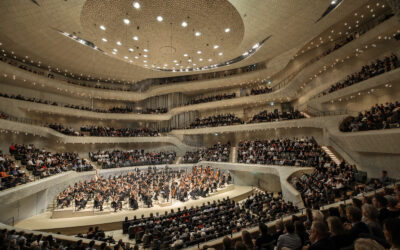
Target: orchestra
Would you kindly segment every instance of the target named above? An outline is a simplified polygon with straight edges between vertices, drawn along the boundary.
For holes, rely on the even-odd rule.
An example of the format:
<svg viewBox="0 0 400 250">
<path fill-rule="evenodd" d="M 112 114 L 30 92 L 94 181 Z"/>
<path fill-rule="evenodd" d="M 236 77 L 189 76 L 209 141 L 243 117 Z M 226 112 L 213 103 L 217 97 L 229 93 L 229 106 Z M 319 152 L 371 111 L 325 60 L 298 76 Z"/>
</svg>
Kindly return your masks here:
<svg viewBox="0 0 400 250">
<path fill-rule="evenodd" d="M 194 200 L 200 197 L 205 197 L 210 193 L 222 187 L 226 184 L 230 184 L 232 180 L 230 173 L 224 173 L 217 169 L 212 169 L 211 167 L 195 166 L 190 169 L 185 169 L 174 170 L 167 167 L 161 168 L 150 167 L 146 170 L 141 170 L 137 168 L 127 174 L 118 176 L 110 176 L 106 178 L 97 175 L 90 180 L 81 181 L 70 186 L 59 194 L 57 198 L 57 207 L 62 208 L 71 206 L 71 200 L 74 200 L 75 210 L 78 211 L 85 208 L 89 201 L 93 200 L 93 208 L 103 212 L 105 204 L 109 204 L 114 211 L 122 210 L 124 202 L 129 203 L 129 208 L 135 210 L 139 208 L 139 203 L 142 202 L 143 206 L 149 208 L 153 206 L 153 202 L 169 202 L 171 199 L 183 202 L 187 201 L 189 198 Z"/>
</svg>

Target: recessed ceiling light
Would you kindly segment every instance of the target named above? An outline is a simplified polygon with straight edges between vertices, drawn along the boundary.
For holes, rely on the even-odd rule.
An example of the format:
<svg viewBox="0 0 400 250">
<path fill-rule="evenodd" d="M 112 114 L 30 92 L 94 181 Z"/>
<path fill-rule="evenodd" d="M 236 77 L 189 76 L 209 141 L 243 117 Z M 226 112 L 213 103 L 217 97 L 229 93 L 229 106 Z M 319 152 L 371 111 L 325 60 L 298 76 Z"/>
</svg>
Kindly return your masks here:
<svg viewBox="0 0 400 250">
<path fill-rule="evenodd" d="M 174 65 L 179 66 L 179 64 L 177 63 Z"/>
<path fill-rule="evenodd" d="M 145 63 L 147 63 L 147 60 L 142 61 Z"/>
<path fill-rule="evenodd" d="M 221 52 L 217 55 L 222 56 L 224 54 Z"/>
<path fill-rule="evenodd" d="M 109 41 L 105 38 L 102 38 L 103 43 L 104 42 L 105 42 Z"/>
<path fill-rule="evenodd" d="M 332 0 L 331 3 L 333 5 L 337 4 L 336 3 L 336 0 Z"/>
<path fill-rule="evenodd" d="M 147 67 L 149 65 L 145 64 L 144 67 Z"/>
<path fill-rule="evenodd" d="M 130 20 L 128 19 L 123 19 L 123 22 L 128 25 L 130 24 Z"/>
<path fill-rule="evenodd" d="M 120 46 L 123 44 L 119 41 L 117 41 L 116 44 Z"/>
<path fill-rule="evenodd" d="M 225 34 L 226 33 L 230 32 L 230 28 L 226 28 L 225 30 Z"/>
<path fill-rule="evenodd" d="M 189 54 L 184 54 L 184 57 L 187 57 L 188 55 Z"/>
<path fill-rule="evenodd" d="M 157 16 L 157 21 L 162 22 L 163 21 L 163 17 L 161 16 Z"/>
<path fill-rule="evenodd" d="M 211 58 L 207 60 L 210 62 L 213 60 Z"/>
<path fill-rule="evenodd" d="M 149 56 L 146 55 L 142 55 L 146 58 Z"/>
<path fill-rule="evenodd" d="M 202 52 L 201 51 L 197 51 L 197 54 L 201 54 Z"/>
<path fill-rule="evenodd" d="M 128 52 L 133 52 L 135 50 L 132 48 L 127 49 L 130 51 Z"/>
<path fill-rule="evenodd" d="M 199 61 L 203 61 L 203 59 L 201 58 L 199 58 Z"/>
<path fill-rule="evenodd" d="M 100 29 L 102 30 L 106 30 L 106 27 L 104 25 L 100 25 Z"/>
<path fill-rule="evenodd" d="M 119 51 L 115 48 L 112 50 L 115 52 Z"/>
<path fill-rule="evenodd" d="M 111 53 L 115 55 L 117 53 L 114 51 Z"/>
<path fill-rule="evenodd" d="M 195 36 L 200 36 L 201 34 L 201 32 L 197 31 L 196 33 L 195 31 Z"/>
<path fill-rule="evenodd" d="M 188 62 L 192 62 L 192 60 L 190 59 L 188 59 Z"/>
<path fill-rule="evenodd" d="M 175 63 L 177 63 L 177 60 L 172 61 Z"/>
<path fill-rule="evenodd" d="M 137 59 L 140 57 L 136 56 L 133 58 Z"/>
<path fill-rule="evenodd" d="M 169 64 L 164 64 L 164 67 L 167 67 L 168 65 Z"/>
<path fill-rule="evenodd" d="M 219 47 L 219 45 L 214 45 L 213 47 L 214 49 L 218 49 Z"/>
<path fill-rule="evenodd" d="M 138 36 L 133 36 L 133 40 L 137 40 L 135 41 L 139 40 Z"/>
<path fill-rule="evenodd" d="M 140 7 L 140 3 L 135 1 L 134 3 L 133 1 L 133 7 L 137 9 L 141 8 Z"/>
<path fill-rule="evenodd" d="M 128 59 L 128 56 L 124 56 L 125 59 Z"/>
<path fill-rule="evenodd" d="M 148 52 L 148 49 L 144 49 L 144 52 Z"/>
<path fill-rule="evenodd" d="M 181 24 L 182 27 L 187 27 L 188 23 L 185 21 L 184 20 Z"/>
<path fill-rule="evenodd" d="M 193 66 L 196 66 L 196 64 L 193 64 Z"/>
</svg>

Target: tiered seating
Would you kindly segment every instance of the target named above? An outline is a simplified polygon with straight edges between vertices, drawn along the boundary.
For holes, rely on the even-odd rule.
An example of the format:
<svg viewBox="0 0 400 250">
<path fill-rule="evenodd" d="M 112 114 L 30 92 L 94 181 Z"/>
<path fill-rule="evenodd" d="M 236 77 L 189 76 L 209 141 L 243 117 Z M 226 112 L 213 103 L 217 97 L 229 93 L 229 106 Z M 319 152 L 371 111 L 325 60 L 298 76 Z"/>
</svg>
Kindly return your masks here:
<svg viewBox="0 0 400 250">
<path fill-rule="evenodd" d="M 259 86 L 255 88 L 252 88 L 250 94 L 252 95 L 256 95 L 270 93 L 274 90 L 269 86 Z"/>
<path fill-rule="evenodd" d="M 345 80 L 339 82 L 331 86 L 328 93 L 331 93 L 344 88 L 376 76 L 395 69 L 399 67 L 400 64 L 396 55 L 392 54 L 391 56 L 387 56 L 382 60 L 378 59 L 374 63 L 362 67 L 361 71 L 348 76 Z"/>
<path fill-rule="evenodd" d="M 211 116 L 203 118 L 198 118 L 188 126 L 188 129 L 211 127 L 226 126 L 243 124 L 243 121 L 239 118 L 232 114 L 225 114 L 223 115 L 219 115 Z"/>
<path fill-rule="evenodd" d="M 158 131 L 147 128 L 138 129 L 132 128 L 121 128 L 117 129 L 110 127 L 95 126 L 89 125 L 85 125 L 80 128 L 81 132 L 85 132 L 89 133 L 90 136 L 95 136 L 116 137 L 134 137 L 155 136 L 160 136 L 159 132 Z"/>
<path fill-rule="evenodd" d="M 183 163 L 196 163 L 200 161 L 208 161 L 225 162 L 229 162 L 230 150 L 231 145 L 229 141 L 227 144 L 221 144 L 219 141 L 218 143 L 209 148 L 206 148 L 195 151 L 187 151 L 183 157 Z"/>
<path fill-rule="evenodd" d="M 96 162 L 105 169 L 110 168 L 115 168 L 131 166 L 153 165 L 166 164 L 172 164 L 174 161 L 176 156 L 176 152 L 146 152 L 143 150 L 130 150 L 128 151 L 115 150 L 111 151 L 100 151 L 92 153 L 92 152 L 89 153 L 90 159 L 95 162 Z"/>
<path fill-rule="evenodd" d="M 306 117 L 300 112 L 296 110 L 297 111 L 282 112 L 278 112 L 277 110 L 273 112 L 268 112 L 267 110 L 263 110 L 265 111 L 262 111 L 256 115 L 254 115 L 252 119 L 249 123 L 269 122 L 280 121 L 284 120 L 301 119 Z"/>
<path fill-rule="evenodd" d="M 208 97 L 198 98 L 190 100 L 186 105 L 190 105 L 203 103 L 217 101 L 229 99 L 235 98 L 236 96 L 236 94 L 235 93 L 227 94 L 224 93 L 224 94 L 217 95 Z"/>
<path fill-rule="evenodd" d="M 48 127 L 53 129 L 63 134 L 71 136 L 83 136 L 83 134 L 82 134 L 77 131 L 76 131 L 71 127 L 65 128 L 63 125 L 59 124 L 49 124 Z"/>
<path fill-rule="evenodd" d="M 268 140 L 246 141 L 239 142 L 238 153 L 238 163 L 261 164 L 306 167 L 313 167 L 320 166 L 330 161 L 330 157 L 321 149 L 313 138 L 296 138 L 292 139 L 276 139 Z"/>
<path fill-rule="evenodd" d="M 14 187 L 21 184 L 24 184 L 31 181 L 29 177 L 25 171 L 19 166 L 8 156 L 4 154 L 0 151 L 0 179 L 1 177 L 0 186 L 0 190 L 4 190 L 5 189 Z"/>
<path fill-rule="evenodd" d="M 14 156 L 16 160 L 21 160 L 21 164 L 25 166 L 30 171 L 32 171 L 33 175 L 42 178 L 57 174 L 63 172 L 71 170 L 79 171 L 89 171 L 93 169 L 93 167 L 86 159 L 81 159 L 77 153 L 68 152 L 58 153 L 53 153 L 41 150 L 32 145 L 12 144 L 9 149 L 11 154 Z"/>
<path fill-rule="evenodd" d="M 136 243 L 143 244 L 144 248 L 150 247 L 162 249 L 187 247 L 193 245 L 237 232 L 249 227 L 257 225 L 260 221 L 267 222 L 298 211 L 298 210 L 293 204 L 287 203 L 279 196 L 275 198 L 272 193 L 265 193 L 248 198 L 244 205 L 240 205 L 227 198 L 221 201 L 205 204 L 200 207 L 195 207 L 173 210 L 169 213 L 162 215 L 156 214 L 146 218 L 127 220 L 123 221 L 123 233 L 128 234 L 130 239 L 135 239 Z"/>
<path fill-rule="evenodd" d="M 343 120 L 340 126 L 340 130 L 343 132 L 355 132 L 360 131 L 375 130 L 395 128 L 400 128 L 400 102 L 396 101 L 395 103 L 377 104 L 370 109 L 364 112 L 360 112 L 357 117 L 349 117 Z"/>
</svg>

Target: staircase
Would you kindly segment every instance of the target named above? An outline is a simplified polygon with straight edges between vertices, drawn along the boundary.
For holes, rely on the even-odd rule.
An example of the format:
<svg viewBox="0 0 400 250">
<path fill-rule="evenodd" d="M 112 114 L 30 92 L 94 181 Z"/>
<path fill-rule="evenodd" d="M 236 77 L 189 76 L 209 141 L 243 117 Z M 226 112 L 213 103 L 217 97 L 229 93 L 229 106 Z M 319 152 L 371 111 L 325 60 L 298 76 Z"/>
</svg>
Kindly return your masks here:
<svg viewBox="0 0 400 250">
<path fill-rule="evenodd" d="M 235 147 L 231 147 L 230 153 L 229 162 L 236 163 L 237 161 L 237 148 Z"/>
<path fill-rule="evenodd" d="M 177 157 L 174 163 L 175 164 L 181 164 L 182 160 L 183 157 L 181 156 L 179 157 Z"/>
<path fill-rule="evenodd" d="M 327 146 L 322 146 L 321 148 L 327 153 L 334 162 L 338 165 L 342 162 L 341 161 Z"/>
<path fill-rule="evenodd" d="M 300 112 L 307 118 L 311 118 L 314 116 L 309 113 L 305 111 Z"/>
</svg>

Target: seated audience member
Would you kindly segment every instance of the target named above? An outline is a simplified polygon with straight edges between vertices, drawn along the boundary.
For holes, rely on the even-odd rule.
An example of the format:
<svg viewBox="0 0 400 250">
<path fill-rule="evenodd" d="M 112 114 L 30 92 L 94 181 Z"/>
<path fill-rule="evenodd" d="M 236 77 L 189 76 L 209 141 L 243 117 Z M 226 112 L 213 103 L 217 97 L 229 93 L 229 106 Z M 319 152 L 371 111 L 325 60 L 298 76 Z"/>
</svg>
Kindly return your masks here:
<svg viewBox="0 0 400 250">
<path fill-rule="evenodd" d="M 295 229 L 295 233 L 300 237 L 302 244 L 303 245 L 307 245 L 309 242 L 309 234 L 308 234 L 304 225 L 305 224 L 300 221 L 295 221 L 294 224 Z"/>
<path fill-rule="evenodd" d="M 259 231 L 260 235 L 259 236 L 256 240 L 256 244 L 255 242 L 257 248 L 260 249 L 262 248 L 262 246 L 266 245 L 272 242 L 273 242 L 273 238 L 268 232 L 268 226 L 264 223 L 259 223 Z"/>
<path fill-rule="evenodd" d="M 344 247 L 346 247 L 352 245 L 353 241 L 350 237 L 350 236 L 345 230 L 343 226 L 343 224 L 339 217 L 334 216 L 330 216 L 329 218 L 328 216 L 327 222 L 330 234 L 330 238 L 333 245 L 333 249 L 335 250 L 339 250 Z"/>
<path fill-rule="evenodd" d="M 236 94 L 235 93 L 227 94 L 224 93 L 224 94 L 217 95 L 209 97 L 205 97 L 192 99 L 188 102 L 187 101 L 186 105 L 190 105 L 203 103 L 217 101 L 229 99 L 235 98 L 236 96 Z"/>
<path fill-rule="evenodd" d="M 247 230 L 243 230 L 245 231 L 242 231 L 242 241 L 247 248 L 248 249 L 254 249 L 254 246 L 251 235 L 250 234 Z"/>
<path fill-rule="evenodd" d="M 388 217 L 389 219 L 389 211 L 387 208 L 387 202 L 386 198 L 382 195 L 381 194 L 377 194 L 373 197 L 372 202 L 372 203 L 378 210 L 378 219 L 382 224 Z"/>
<path fill-rule="evenodd" d="M 285 229 L 284 234 L 283 234 L 278 238 L 277 243 L 277 250 L 281 250 L 283 248 L 295 249 L 299 249 L 302 245 L 301 238 L 295 233 L 295 229 L 293 223 L 289 221 L 285 223 Z"/>
<path fill-rule="evenodd" d="M 226 236 L 223 239 L 223 250 L 231 250 L 235 249 L 233 247 L 233 243 L 230 237 Z"/>
<path fill-rule="evenodd" d="M 85 125 L 80 128 L 81 132 L 88 132 L 90 136 L 94 136 L 115 137 L 138 137 L 153 136 L 157 136 L 161 135 L 158 132 L 158 131 L 147 128 L 136 129 L 134 128 L 120 128 L 116 129 L 112 127 L 106 127 L 89 125 Z"/>
<path fill-rule="evenodd" d="M 354 244 L 354 250 L 385 250 L 385 248 L 377 242 L 372 239 L 366 238 L 359 238 L 361 239 L 357 239 Z M 391 249 L 393 249 L 392 247 Z"/>
<path fill-rule="evenodd" d="M 334 246 L 330 238 L 329 239 L 329 234 L 328 227 L 325 222 L 321 221 L 314 221 L 311 227 L 311 231 L 310 238 L 311 245 L 309 247 L 305 247 L 302 249 L 315 250 L 333 250 Z"/>
<path fill-rule="evenodd" d="M 364 235 L 369 235 L 370 231 L 368 227 L 365 223 L 361 221 L 362 217 L 362 213 L 360 209 L 357 208 L 350 205 L 346 207 L 346 211 L 347 219 L 352 223 L 346 223 L 345 226 L 348 231 L 349 229 L 349 233 L 350 237 L 353 241 L 360 237 Z"/>
<path fill-rule="evenodd" d="M 363 214 L 362 220 L 368 227 L 371 235 L 375 237 L 383 240 L 384 239 L 384 235 L 380 224 L 378 220 L 378 211 L 373 205 L 369 204 L 364 204 L 362 207 L 362 216 Z"/>
<path fill-rule="evenodd" d="M 398 218 L 388 218 L 383 224 L 383 229 L 386 241 L 391 245 L 391 249 L 395 250 L 396 249 L 400 249 L 400 219 Z"/>
</svg>

